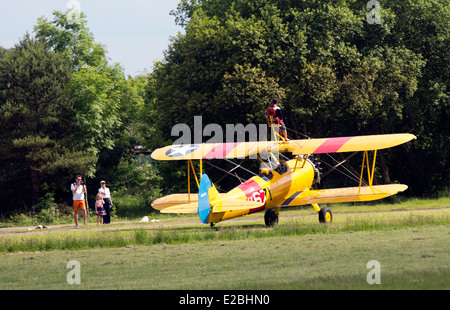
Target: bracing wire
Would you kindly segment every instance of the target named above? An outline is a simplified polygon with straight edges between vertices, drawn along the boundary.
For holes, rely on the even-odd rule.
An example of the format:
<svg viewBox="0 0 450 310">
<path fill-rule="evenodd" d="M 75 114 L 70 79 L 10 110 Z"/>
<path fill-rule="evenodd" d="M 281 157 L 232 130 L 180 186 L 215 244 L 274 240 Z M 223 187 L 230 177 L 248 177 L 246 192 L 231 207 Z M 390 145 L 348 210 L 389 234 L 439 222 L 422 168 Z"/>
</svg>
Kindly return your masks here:
<svg viewBox="0 0 450 310">
<path fill-rule="evenodd" d="M 347 177 L 353 181 L 356 181 L 358 184 L 360 180 L 358 176 L 357 176 L 347 168 L 345 166 L 341 165 L 356 154 L 356 152 L 350 156 L 342 162 L 340 162 L 334 158 L 334 157 L 327 153 L 325 154 L 329 157 L 338 165 L 333 166 L 325 162 L 324 163 L 328 166 L 332 168 L 323 175 L 325 176 L 331 172 L 331 171 L 335 170 L 339 172 Z M 298 132 L 289 128 L 286 129 L 288 130 L 302 136 L 306 138 L 311 139 L 308 135 Z M 342 171 L 337 169 L 340 165 L 347 173 L 343 172 Z M 363 180 L 362 179 L 362 184 L 366 186 L 368 184 Z"/>
<path fill-rule="evenodd" d="M 252 171 L 245 168 L 240 165 L 242 164 L 237 164 L 230 160 L 225 158 L 226 161 L 234 165 L 238 168 L 240 168 L 249 173 L 253 175 L 254 176 L 258 176 L 257 174 Z"/>
</svg>

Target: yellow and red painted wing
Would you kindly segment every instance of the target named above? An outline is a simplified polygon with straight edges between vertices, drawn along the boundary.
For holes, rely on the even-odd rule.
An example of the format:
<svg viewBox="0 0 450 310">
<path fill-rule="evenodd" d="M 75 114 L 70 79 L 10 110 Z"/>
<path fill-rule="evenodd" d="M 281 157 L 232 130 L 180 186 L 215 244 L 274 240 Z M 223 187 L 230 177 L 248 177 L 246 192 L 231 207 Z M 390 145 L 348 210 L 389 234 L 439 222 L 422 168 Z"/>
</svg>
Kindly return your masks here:
<svg viewBox="0 0 450 310">
<path fill-rule="evenodd" d="M 308 154 L 334 153 L 341 152 L 351 152 L 362 151 L 379 150 L 396 146 L 407 142 L 417 138 L 411 134 L 389 134 L 387 135 L 375 135 L 363 136 L 343 137 L 319 139 L 303 140 L 294 140 L 289 142 L 293 155 Z"/>
<path fill-rule="evenodd" d="M 306 154 L 313 154 L 378 150 L 393 147 L 407 142 L 417 137 L 411 134 L 390 134 L 388 135 L 377 135 L 365 136 L 343 137 L 318 139 L 300 140 L 293 140 L 286 142 L 263 141 L 255 142 L 217 143 L 182 145 L 173 145 L 155 150 L 151 155 L 154 160 L 188 160 L 236 158 L 244 158 L 255 154 L 275 152 L 291 152 L 295 155 Z"/>
<path fill-rule="evenodd" d="M 400 184 L 392 184 L 388 185 L 380 185 L 369 187 L 370 186 L 360 187 L 340 188 L 332 189 L 316 190 L 297 192 L 286 199 L 281 206 L 284 207 L 310 204 L 331 203 L 354 202 L 369 201 L 381 199 L 390 196 L 394 195 L 407 189 L 408 186 Z"/>
<path fill-rule="evenodd" d="M 244 158 L 254 154 L 263 153 L 277 145 L 276 143 L 269 141 L 262 141 L 260 142 L 247 142 L 225 143 L 210 143 L 202 144 L 180 145 L 171 145 L 156 150 L 152 153 L 151 157 L 156 160 L 196 160 L 205 159 Z"/>
</svg>

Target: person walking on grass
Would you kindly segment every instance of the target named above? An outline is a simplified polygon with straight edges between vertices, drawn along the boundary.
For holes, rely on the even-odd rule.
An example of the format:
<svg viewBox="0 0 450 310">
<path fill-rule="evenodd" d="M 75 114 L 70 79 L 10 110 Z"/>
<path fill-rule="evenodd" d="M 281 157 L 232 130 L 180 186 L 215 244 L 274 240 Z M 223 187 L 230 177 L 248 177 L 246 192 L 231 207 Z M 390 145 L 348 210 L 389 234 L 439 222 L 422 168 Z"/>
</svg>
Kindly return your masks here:
<svg viewBox="0 0 450 310">
<path fill-rule="evenodd" d="M 71 189 L 73 196 L 73 203 L 74 213 L 75 227 L 79 227 L 78 222 L 78 213 L 81 208 L 81 210 L 83 215 L 84 223 L 86 226 L 87 224 L 87 215 L 85 201 L 85 195 L 87 192 L 85 185 L 82 179 L 81 175 L 77 175 L 75 179 L 75 183 L 71 183 Z"/>
</svg>

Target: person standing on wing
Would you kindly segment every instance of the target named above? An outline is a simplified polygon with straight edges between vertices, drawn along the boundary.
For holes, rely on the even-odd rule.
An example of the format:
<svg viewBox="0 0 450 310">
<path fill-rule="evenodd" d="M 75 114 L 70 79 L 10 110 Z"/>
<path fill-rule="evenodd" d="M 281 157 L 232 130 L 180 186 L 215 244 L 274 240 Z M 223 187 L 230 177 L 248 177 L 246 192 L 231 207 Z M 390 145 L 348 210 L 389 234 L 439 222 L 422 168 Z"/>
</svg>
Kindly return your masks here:
<svg viewBox="0 0 450 310">
<path fill-rule="evenodd" d="M 278 100 L 274 98 L 272 101 L 272 105 L 267 109 L 267 113 L 269 117 L 269 123 L 273 124 L 277 124 L 280 125 L 280 130 L 285 141 L 290 141 L 287 136 L 287 132 L 285 124 L 284 124 L 282 111 L 278 105 Z"/>
</svg>

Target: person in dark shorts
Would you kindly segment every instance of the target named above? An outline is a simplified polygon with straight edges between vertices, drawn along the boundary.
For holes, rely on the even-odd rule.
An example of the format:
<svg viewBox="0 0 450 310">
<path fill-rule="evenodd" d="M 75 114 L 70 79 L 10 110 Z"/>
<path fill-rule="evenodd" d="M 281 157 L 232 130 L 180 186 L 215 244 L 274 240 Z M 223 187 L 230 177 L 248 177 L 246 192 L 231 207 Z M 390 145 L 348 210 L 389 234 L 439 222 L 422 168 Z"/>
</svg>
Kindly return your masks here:
<svg viewBox="0 0 450 310">
<path fill-rule="evenodd" d="M 106 188 L 106 182 L 101 180 L 100 184 L 101 186 L 98 191 L 105 203 L 104 202 L 104 207 L 106 214 L 103 218 L 103 223 L 108 225 L 111 221 L 111 215 L 112 205 L 113 205 L 111 197 L 110 190 L 107 186 Z"/>
</svg>

